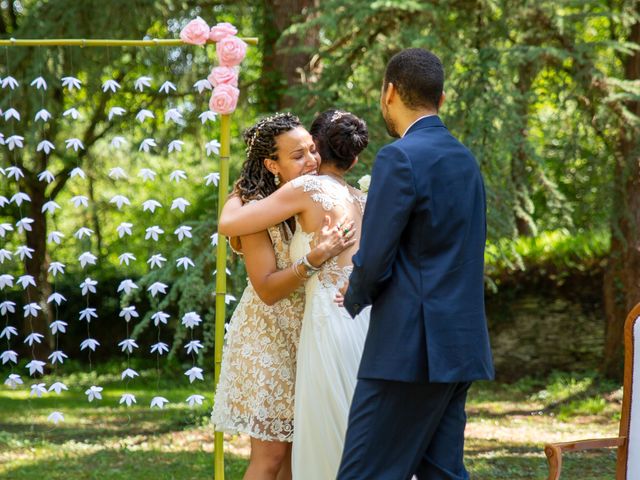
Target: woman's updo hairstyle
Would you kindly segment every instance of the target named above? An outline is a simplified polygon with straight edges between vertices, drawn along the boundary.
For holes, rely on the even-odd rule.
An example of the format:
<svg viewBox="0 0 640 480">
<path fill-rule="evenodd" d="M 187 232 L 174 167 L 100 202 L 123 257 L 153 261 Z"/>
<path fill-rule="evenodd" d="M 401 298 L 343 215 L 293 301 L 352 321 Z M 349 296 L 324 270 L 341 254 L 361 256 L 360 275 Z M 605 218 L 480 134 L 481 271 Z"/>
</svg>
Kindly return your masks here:
<svg viewBox="0 0 640 480">
<path fill-rule="evenodd" d="M 241 170 L 240 177 L 234 185 L 234 193 L 240 196 L 244 203 L 265 198 L 277 190 L 273 175 L 264 164 L 265 159 L 277 160 L 277 154 L 276 137 L 301 125 L 299 118 L 290 113 L 277 113 L 271 116 L 263 118 L 251 127 L 244 131 L 243 136 L 246 146 L 246 158 Z"/>
<path fill-rule="evenodd" d="M 319 114 L 311 125 L 310 131 L 322 160 L 323 164 L 331 164 L 342 170 L 348 170 L 353 164 L 356 158 L 368 145 L 368 130 L 365 122 L 351 113 L 339 110 L 331 109 Z"/>
</svg>

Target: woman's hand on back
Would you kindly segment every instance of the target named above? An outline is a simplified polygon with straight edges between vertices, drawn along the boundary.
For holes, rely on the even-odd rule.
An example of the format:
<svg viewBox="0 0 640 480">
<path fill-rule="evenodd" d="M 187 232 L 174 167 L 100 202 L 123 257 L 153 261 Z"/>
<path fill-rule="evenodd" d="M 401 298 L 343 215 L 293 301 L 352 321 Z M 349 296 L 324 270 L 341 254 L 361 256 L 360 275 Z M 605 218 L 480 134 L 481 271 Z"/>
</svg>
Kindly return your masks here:
<svg viewBox="0 0 640 480">
<path fill-rule="evenodd" d="M 332 227 L 331 224 L 331 218 L 327 215 L 324 219 L 322 227 L 318 235 L 318 242 L 316 247 L 309 253 L 308 258 L 312 265 L 318 267 L 323 263 L 339 254 L 356 243 L 355 232 L 355 222 L 346 216 L 339 222 Z"/>
</svg>

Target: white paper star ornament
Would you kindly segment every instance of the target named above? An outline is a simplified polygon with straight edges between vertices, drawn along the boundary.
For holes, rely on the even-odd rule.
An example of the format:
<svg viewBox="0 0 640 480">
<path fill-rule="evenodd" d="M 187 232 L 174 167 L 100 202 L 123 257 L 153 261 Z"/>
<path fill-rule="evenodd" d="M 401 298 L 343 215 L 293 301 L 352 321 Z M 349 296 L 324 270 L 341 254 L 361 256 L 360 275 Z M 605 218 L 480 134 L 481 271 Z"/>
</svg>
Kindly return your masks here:
<svg viewBox="0 0 640 480">
<path fill-rule="evenodd" d="M 53 351 L 48 357 L 52 364 L 53 366 L 57 363 L 63 364 L 65 359 L 69 358 L 68 357 L 64 352 L 60 351 Z"/>
<path fill-rule="evenodd" d="M 34 118 L 34 121 L 38 121 L 47 122 L 52 116 L 51 114 L 48 110 L 44 109 L 40 109 L 36 114 Z"/>
<path fill-rule="evenodd" d="M 47 392 L 46 386 L 45 383 L 38 383 L 40 384 L 35 384 L 31 385 L 31 386 L 30 396 L 36 396 L 40 399 L 42 395 Z"/>
<path fill-rule="evenodd" d="M 160 254 L 153 254 L 147 261 L 147 262 L 150 266 L 151 270 L 152 269 L 156 267 L 160 268 L 162 267 L 164 262 L 166 262 L 166 258 L 164 257 Z"/>
<path fill-rule="evenodd" d="M 193 86 L 200 94 L 205 90 L 212 90 L 212 86 L 210 82 L 206 79 L 202 79 L 197 81 L 196 81 Z"/>
<path fill-rule="evenodd" d="M 123 238 L 126 235 L 132 235 L 132 230 L 133 224 L 128 222 L 122 222 L 116 229 L 116 230 L 118 234 L 119 238 Z"/>
<path fill-rule="evenodd" d="M 160 86 L 159 91 L 168 94 L 172 91 L 176 91 L 177 89 L 175 85 L 171 82 L 170 81 L 166 81 Z"/>
<path fill-rule="evenodd" d="M 63 117 L 65 117 L 70 116 L 72 119 L 76 120 L 80 118 L 80 113 L 76 108 L 72 107 L 73 108 L 68 109 L 63 112 Z"/>
<path fill-rule="evenodd" d="M 164 119 L 165 117 L 165 123 L 169 122 L 173 122 L 177 124 L 184 124 L 182 115 L 179 111 L 179 110 L 175 108 L 171 108 L 165 112 Z"/>
<path fill-rule="evenodd" d="M 25 368 L 29 369 L 30 376 L 32 376 L 36 373 L 44 374 L 43 368 L 45 364 L 45 362 L 38 360 L 33 360 L 31 361 L 25 365 Z"/>
<path fill-rule="evenodd" d="M 165 313 L 165 312 L 160 311 L 155 313 L 151 316 L 151 317 L 154 322 L 154 325 L 157 327 L 161 323 L 166 325 L 167 321 L 170 316 L 170 315 Z"/>
<path fill-rule="evenodd" d="M 20 205 L 24 202 L 31 202 L 31 199 L 29 195 L 23 192 L 17 192 L 17 193 L 13 195 L 10 201 L 12 203 L 14 203 L 18 206 L 22 206 Z"/>
<path fill-rule="evenodd" d="M 141 123 L 143 123 L 146 119 L 150 119 L 155 118 L 155 116 L 152 111 L 151 111 L 147 109 L 141 109 L 136 115 L 136 120 Z"/>
<path fill-rule="evenodd" d="M 59 320 L 55 320 L 55 321 L 51 323 L 50 328 L 53 335 L 55 335 L 59 332 L 62 333 L 66 333 L 66 328 L 68 324 L 66 322 Z"/>
<path fill-rule="evenodd" d="M 103 388 L 98 386 L 91 386 L 90 388 L 85 391 L 85 395 L 87 395 L 88 401 L 91 402 L 95 399 L 97 400 L 101 400 L 102 398 L 101 392 L 103 391 Z"/>
<path fill-rule="evenodd" d="M 38 180 L 41 182 L 45 181 L 48 185 L 49 184 L 54 181 L 55 177 L 50 171 L 46 170 L 38 174 Z"/>
<path fill-rule="evenodd" d="M 127 111 L 123 108 L 118 106 L 113 106 L 115 107 L 111 107 L 108 113 L 108 120 L 113 120 L 111 119 L 115 116 L 121 116 L 125 114 L 126 112 Z"/>
<path fill-rule="evenodd" d="M 14 108 L 10 108 L 4 112 L 4 117 L 5 121 L 9 121 L 13 118 L 18 121 L 20 121 L 20 116 L 19 112 L 15 109 Z"/>
<path fill-rule="evenodd" d="M 139 376 L 138 372 L 130 368 L 126 368 L 121 374 L 121 379 L 123 380 L 126 378 L 134 378 L 137 376 Z"/>
<path fill-rule="evenodd" d="M 44 141 L 39 142 L 36 149 L 37 152 L 44 151 L 44 153 L 48 155 L 51 151 L 55 150 L 55 147 L 53 143 L 47 140 L 42 140 Z"/>
<path fill-rule="evenodd" d="M 81 149 L 84 150 L 85 148 L 81 140 L 77 138 L 71 138 L 65 140 L 66 149 L 72 149 L 77 152 L 77 151 Z"/>
<path fill-rule="evenodd" d="M 125 252 L 118 257 L 119 259 L 119 264 L 122 265 L 123 263 L 128 266 L 130 261 L 134 261 L 137 259 L 136 258 L 133 254 L 129 252 Z"/>
<path fill-rule="evenodd" d="M 16 374 L 10 374 L 3 384 L 7 385 L 10 389 L 16 389 L 18 385 L 22 385 L 23 383 L 22 379 L 21 379 L 20 375 Z"/>
<path fill-rule="evenodd" d="M 47 84 L 45 79 L 41 76 L 40 76 L 36 78 L 30 83 L 31 86 L 35 86 L 38 90 L 40 89 L 47 90 Z"/>
<path fill-rule="evenodd" d="M 12 178 L 13 177 L 17 182 L 20 178 L 24 178 L 24 174 L 22 170 L 18 167 L 12 166 L 6 168 L 6 174 L 8 178 Z M 13 136 L 13 137 L 17 137 L 18 136 Z M 22 147 L 22 144 L 19 145 Z M 22 139 L 22 137 L 19 138 Z"/>
<path fill-rule="evenodd" d="M 131 204 L 130 200 L 126 197 L 123 195 L 118 194 L 111 198 L 112 199 L 108 202 L 116 205 L 119 211 L 124 205 L 130 206 Z"/>
<path fill-rule="evenodd" d="M 42 207 L 42 213 L 48 213 L 52 215 L 54 214 L 56 209 L 60 209 L 61 208 L 59 204 L 53 200 L 46 202 Z"/>
<path fill-rule="evenodd" d="M 18 357 L 16 352 L 12 350 L 6 350 L 8 351 L 3 351 L 0 355 L 0 361 L 1 359 L 3 365 L 10 362 L 17 364 L 18 362 Z"/>
<path fill-rule="evenodd" d="M 141 91 L 141 92 L 146 88 L 150 87 L 152 78 L 147 76 L 141 76 L 135 80 L 134 87 L 137 90 Z"/>
<path fill-rule="evenodd" d="M 27 344 L 31 346 L 35 343 L 37 344 L 41 344 L 44 337 L 44 335 L 35 332 L 28 335 L 23 342 L 23 343 Z"/>
<path fill-rule="evenodd" d="M 106 93 L 108 91 L 112 91 L 110 92 L 114 93 L 119 89 L 121 88 L 120 84 L 116 81 L 112 79 L 109 79 L 104 82 L 102 86 L 102 91 Z"/>
<path fill-rule="evenodd" d="M 169 351 L 168 345 L 162 342 L 158 342 L 158 343 L 152 345 L 150 350 L 151 354 L 157 352 L 158 355 L 162 355 L 167 352 Z"/>
<path fill-rule="evenodd" d="M 203 404 L 204 396 L 197 394 L 193 394 L 186 399 L 187 404 L 191 407 L 193 407 L 196 405 L 201 405 Z"/>
<path fill-rule="evenodd" d="M 161 282 L 154 282 L 147 290 L 151 293 L 152 297 L 155 297 L 158 293 L 165 294 L 166 294 L 166 288 L 169 287 L 165 284 Z"/>
<path fill-rule="evenodd" d="M 81 342 L 80 350 L 91 349 L 89 350 L 95 351 L 97 346 L 101 346 L 100 345 L 98 341 L 94 339 L 88 338 Z"/>
<path fill-rule="evenodd" d="M 13 90 L 19 86 L 19 83 L 12 76 L 8 76 L 3 79 L 2 80 L 0 84 L 3 89 L 7 88 L 8 87 L 12 90 Z"/>
<path fill-rule="evenodd" d="M 68 391 L 68 387 L 64 383 L 60 382 L 55 382 L 49 387 L 48 391 L 50 392 L 54 392 L 59 395 L 64 389 L 64 391 Z"/>
<path fill-rule="evenodd" d="M 128 178 L 127 177 L 127 175 L 125 171 L 122 167 L 116 167 L 111 169 L 108 175 L 111 178 L 115 180 Z"/>
<path fill-rule="evenodd" d="M 65 421 L 63 413 L 58 411 L 54 411 L 49 415 L 47 419 L 51 422 L 56 425 L 61 422 Z"/>
<path fill-rule="evenodd" d="M 202 376 L 203 369 L 195 366 L 185 372 L 185 375 L 189 377 L 190 383 L 193 383 L 194 380 L 204 380 L 203 375 Z"/>
<path fill-rule="evenodd" d="M 52 231 L 48 236 L 48 242 L 58 244 L 62 243 L 61 242 L 61 240 L 64 236 L 65 235 L 58 231 Z"/>
<path fill-rule="evenodd" d="M 63 87 L 67 87 L 70 92 L 74 89 L 78 89 L 78 91 L 81 87 L 82 82 L 78 79 L 74 77 L 70 76 L 67 76 L 62 78 L 62 85 Z"/>
<path fill-rule="evenodd" d="M 126 406 L 130 406 L 135 403 L 136 403 L 136 397 L 132 394 L 126 393 L 122 395 L 120 399 L 119 404 L 126 404 Z"/>
<path fill-rule="evenodd" d="M 191 205 L 189 201 L 181 197 L 180 197 L 178 198 L 177 198 L 172 201 L 172 205 L 170 209 L 173 210 L 177 209 L 184 213 L 186 208 L 186 207 Z"/>
<path fill-rule="evenodd" d="M 170 402 L 167 399 L 161 396 L 157 396 L 152 398 L 150 406 L 151 408 L 156 407 L 160 409 L 163 409 L 165 404 Z"/>
<path fill-rule="evenodd" d="M 84 252 L 78 257 L 78 261 L 79 261 L 82 268 L 84 268 L 88 265 L 95 265 L 97 260 L 97 257 L 90 252 Z"/>
<path fill-rule="evenodd" d="M 157 144 L 153 138 L 147 138 L 142 141 L 139 147 L 139 151 L 143 151 L 147 153 L 149 152 L 151 147 L 157 147 Z"/>
<path fill-rule="evenodd" d="M 69 201 L 74 204 L 74 207 L 79 208 L 80 206 L 87 207 L 88 205 L 88 197 L 87 197 L 83 195 L 79 195 L 72 197 Z"/>
<path fill-rule="evenodd" d="M 162 206 L 159 201 L 152 199 L 146 200 L 148 201 L 143 202 L 143 211 L 150 211 L 154 213 L 156 208 L 161 208 Z"/>
</svg>

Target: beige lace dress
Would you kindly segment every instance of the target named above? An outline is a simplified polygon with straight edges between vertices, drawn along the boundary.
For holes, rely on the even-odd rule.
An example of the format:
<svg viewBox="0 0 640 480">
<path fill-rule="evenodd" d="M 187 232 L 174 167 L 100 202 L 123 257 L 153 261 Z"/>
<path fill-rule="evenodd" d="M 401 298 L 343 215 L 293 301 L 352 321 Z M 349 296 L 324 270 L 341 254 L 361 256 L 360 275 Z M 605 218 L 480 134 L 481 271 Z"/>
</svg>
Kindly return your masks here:
<svg viewBox="0 0 640 480">
<path fill-rule="evenodd" d="M 216 430 L 232 433 L 245 433 L 260 440 L 292 442 L 293 438 L 294 386 L 296 375 L 296 365 L 297 349 L 304 310 L 304 287 L 272 306 L 264 305 L 249 282 L 234 312 L 226 332 L 220 379 L 216 390 L 212 415 L 212 421 Z M 289 244 L 292 235 L 285 223 L 268 229 L 275 252 L 278 270 L 290 267 Z"/>
</svg>

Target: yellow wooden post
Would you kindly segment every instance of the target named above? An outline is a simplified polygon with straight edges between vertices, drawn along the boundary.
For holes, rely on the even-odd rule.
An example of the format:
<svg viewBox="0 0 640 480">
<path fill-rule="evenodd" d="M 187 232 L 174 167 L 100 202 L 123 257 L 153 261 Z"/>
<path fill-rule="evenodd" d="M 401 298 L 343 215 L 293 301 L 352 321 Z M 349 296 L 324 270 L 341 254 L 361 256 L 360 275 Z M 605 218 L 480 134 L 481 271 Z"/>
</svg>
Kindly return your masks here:
<svg viewBox="0 0 640 480">
<path fill-rule="evenodd" d="M 215 313 L 214 378 L 214 393 L 218 384 L 221 369 L 226 305 L 225 301 L 226 291 L 226 238 L 219 234 L 217 243 L 216 305 Z M 221 124 L 220 142 L 221 146 L 219 191 L 218 198 L 218 219 L 226 200 L 229 182 L 230 137 L 230 115 L 221 115 Z M 214 432 L 214 480 L 224 480 L 224 441 L 222 432 Z"/>
</svg>

